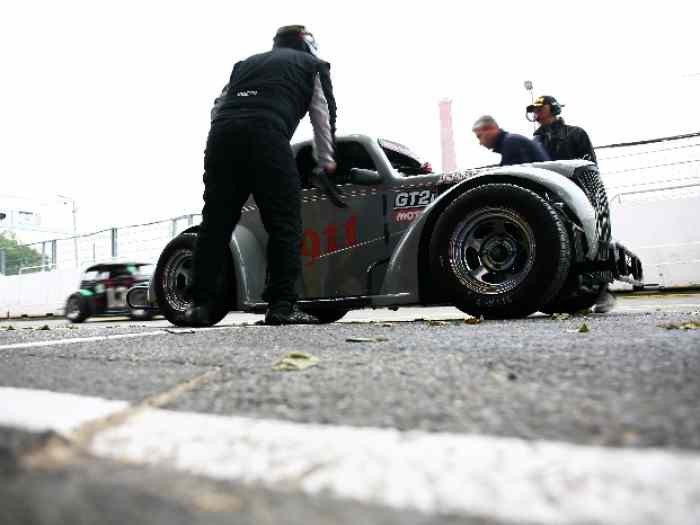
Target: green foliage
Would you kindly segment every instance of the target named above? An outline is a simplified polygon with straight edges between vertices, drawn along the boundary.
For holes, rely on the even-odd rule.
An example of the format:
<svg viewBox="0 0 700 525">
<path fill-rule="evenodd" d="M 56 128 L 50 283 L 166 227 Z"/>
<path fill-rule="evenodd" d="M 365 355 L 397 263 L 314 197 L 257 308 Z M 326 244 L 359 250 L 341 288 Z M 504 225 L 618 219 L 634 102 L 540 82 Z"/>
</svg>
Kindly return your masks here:
<svg viewBox="0 0 700 525">
<path fill-rule="evenodd" d="M 42 265 L 42 257 L 40 253 L 28 246 L 20 245 L 13 234 L 8 232 L 0 232 L 0 250 L 4 250 L 5 256 L 5 275 L 18 275 L 20 268 L 33 267 Z"/>
</svg>

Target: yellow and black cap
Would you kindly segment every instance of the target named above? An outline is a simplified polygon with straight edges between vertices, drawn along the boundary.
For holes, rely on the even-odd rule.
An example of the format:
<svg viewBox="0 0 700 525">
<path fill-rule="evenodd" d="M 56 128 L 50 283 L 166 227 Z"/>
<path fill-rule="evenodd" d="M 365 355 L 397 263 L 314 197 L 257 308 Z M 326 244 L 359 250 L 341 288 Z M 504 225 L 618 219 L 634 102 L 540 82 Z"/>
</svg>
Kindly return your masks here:
<svg viewBox="0 0 700 525">
<path fill-rule="evenodd" d="M 549 104 L 553 114 L 558 114 L 561 110 L 561 108 L 565 106 L 561 104 L 552 96 L 544 95 L 546 96 L 539 96 L 532 104 L 527 106 L 526 110 L 529 114 L 535 111 L 535 110 Z"/>
</svg>

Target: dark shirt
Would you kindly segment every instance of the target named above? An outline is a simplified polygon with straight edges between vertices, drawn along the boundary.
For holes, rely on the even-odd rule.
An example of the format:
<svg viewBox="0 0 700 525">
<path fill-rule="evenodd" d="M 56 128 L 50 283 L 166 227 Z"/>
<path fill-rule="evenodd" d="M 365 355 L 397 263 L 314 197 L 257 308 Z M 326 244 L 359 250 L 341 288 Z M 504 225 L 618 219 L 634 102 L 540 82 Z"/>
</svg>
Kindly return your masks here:
<svg viewBox="0 0 700 525">
<path fill-rule="evenodd" d="M 501 130 L 493 149 L 496 152 L 501 154 L 501 166 L 547 161 L 550 159 L 542 145 L 521 135 L 508 132 Z"/>
<path fill-rule="evenodd" d="M 331 135 L 335 135 L 336 107 L 330 77 L 330 65 L 308 53 L 288 48 L 275 48 L 270 51 L 256 55 L 235 64 L 228 84 L 215 104 L 212 114 L 212 122 L 219 124 L 233 119 L 250 118 L 268 120 L 279 125 L 290 140 L 300 121 L 310 108 L 315 91 L 320 90 L 326 103 L 326 125 L 330 127 Z"/>
<path fill-rule="evenodd" d="M 551 124 L 546 126 L 542 126 L 535 131 L 535 140 L 545 148 L 552 160 L 584 159 L 597 163 L 596 155 L 590 140 L 586 132 L 582 128 L 565 124 L 562 118 L 558 118 Z"/>
</svg>

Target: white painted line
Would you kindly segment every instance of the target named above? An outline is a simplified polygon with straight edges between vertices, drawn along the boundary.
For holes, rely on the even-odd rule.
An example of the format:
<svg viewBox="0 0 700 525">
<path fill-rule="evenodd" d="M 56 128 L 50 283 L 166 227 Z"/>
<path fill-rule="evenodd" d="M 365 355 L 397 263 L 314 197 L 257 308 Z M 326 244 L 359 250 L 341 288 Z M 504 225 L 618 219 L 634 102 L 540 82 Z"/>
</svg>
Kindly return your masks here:
<svg viewBox="0 0 700 525">
<path fill-rule="evenodd" d="M 655 449 L 618 449 L 581 446 L 564 443 L 442 433 L 402 432 L 398 430 L 317 425 L 146 409 L 122 424 L 97 433 L 90 451 L 102 457 L 163 466 L 215 478 L 261 485 L 274 489 L 305 492 L 436 514 L 454 513 L 516 522 L 531 521 L 549 525 L 590 523 L 618 525 L 672 523 L 697 525 L 700 514 L 700 455 Z M 33 399 L 37 407 L 51 407 L 30 417 L 32 425 L 66 427 L 76 407 L 96 406 L 98 412 L 112 408 L 104 401 L 42 392 Z M 0 391 L 0 408 L 8 405 L 10 390 Z M 0 425 L 6 425 L 3 414 L 0 410 Z M 14 415 L 14 424 L 25 424 Z"/>
<path fill-rule="evenodd" d="M 170 467 L 212 477 L 357 500 L 398 508 L 409 508 L 431 513 L 458 513 L 515 521 L 533 521 L 546 524 L 603 523 L 617 524 L 696 523 L 700 512 L 700 457 L 658 450 L 618 450 L 549 442 L 536 442 L 487 436 L 401 432 L 397 430 L 296 424 L 287 422 L 152 410 L 98 436 L 92 448 L 98 455 Z"/>
<path fill-rule="evenodd" d="M 112 401 L 94 397 L 90 397 L 39 390 L 35 390 L 16 388 L 0 387 L 0 426 L 20 428 L 32 431 L 44 431 L 53 430 L 64 435 L 73 431 L 79 426 L 91 420 L 98 419 L 127 408 L 129 404 L 124 401 Z"/>
<path fill-rule="evenodd" d="M 166 334 L 164 330 L 126 334 L 117 334 L 105 336 L 82 337 L 42 341 L 37 341 L 22 343 L 17 343 L 5 345 L 0 345 L 0 350 L 55 346 L 111 340 L 134 338 Z"/>
</svg>

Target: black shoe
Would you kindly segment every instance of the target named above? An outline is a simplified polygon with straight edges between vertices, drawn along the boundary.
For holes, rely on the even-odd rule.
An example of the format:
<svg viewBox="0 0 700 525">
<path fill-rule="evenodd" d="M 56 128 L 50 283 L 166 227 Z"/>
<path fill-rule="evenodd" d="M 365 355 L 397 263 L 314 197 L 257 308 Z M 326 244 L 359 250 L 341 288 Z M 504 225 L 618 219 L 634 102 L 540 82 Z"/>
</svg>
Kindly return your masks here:
<svg viewBox="0 0 700 525">
<path fill-rule="evenodd" d="M 185 325 L 193 327 L 207 327 L 212 325 L 210 310 L 208 306 L 204 305 L 193 305 L 186 310 L 184 316 Z"/>
<path fill-rule="evenodd" d="M 269 325 L 311 324 L 319 324 L 319 320 L 314 316 L 301 311 L 295 304 L 284 301 L 275 303 L 271 305 L 266 314 L 264 324 Z"/>
<path fill-rule="evenodd" d="M 600 294 L 597 298 L 595 303 L 592 308 L 593 313 L 607 313 L 611 311 L 615 308 L 617 300 L 613 294 L 606 288 Z"/>
</svg>

